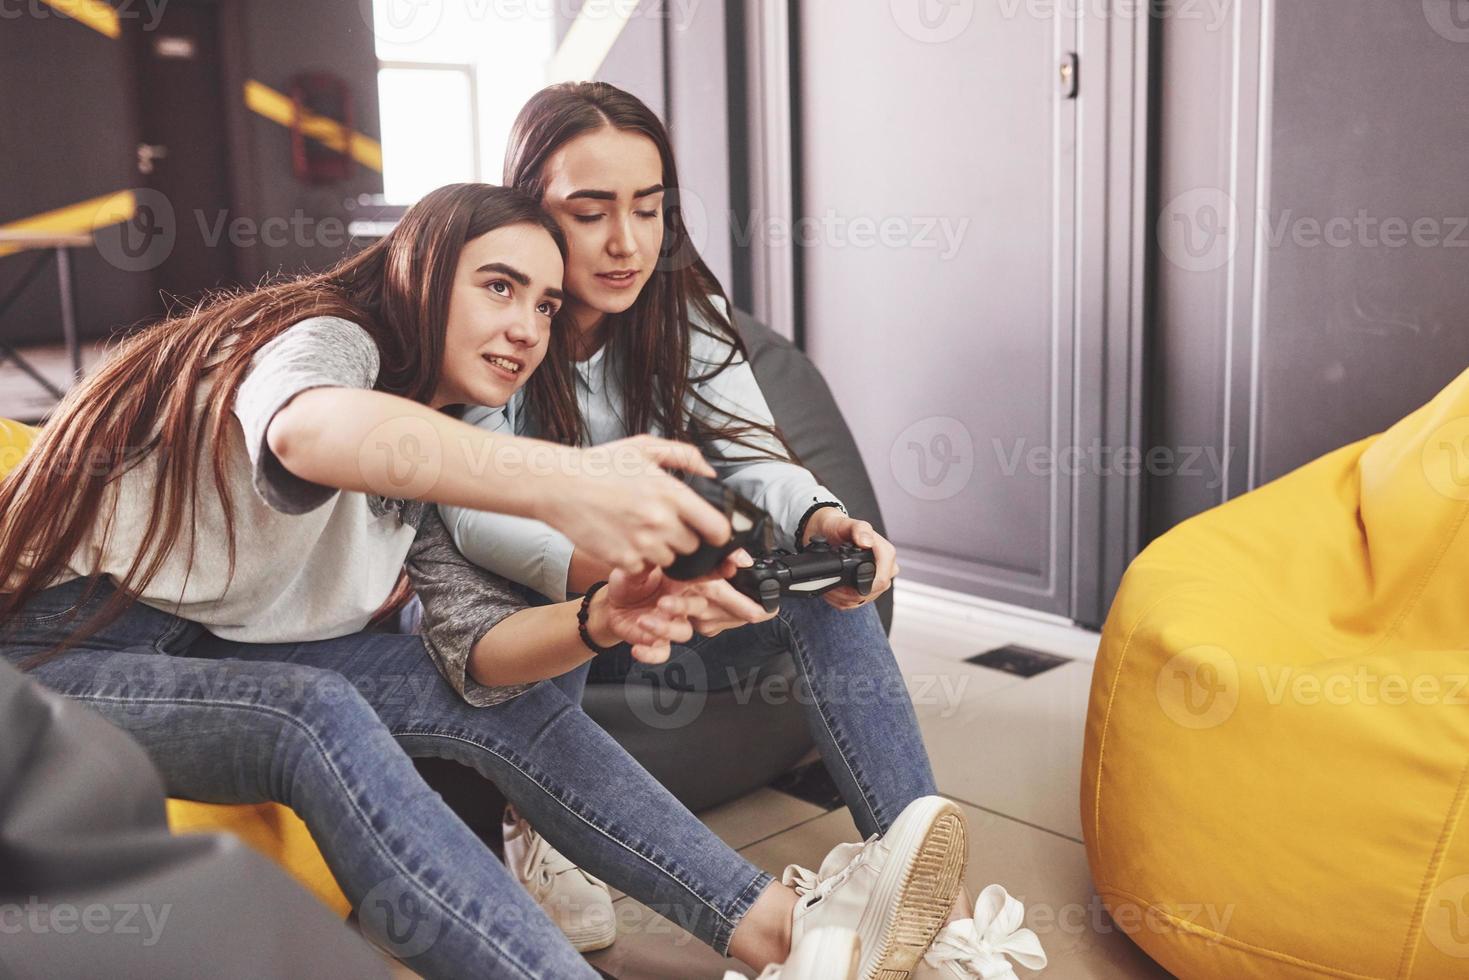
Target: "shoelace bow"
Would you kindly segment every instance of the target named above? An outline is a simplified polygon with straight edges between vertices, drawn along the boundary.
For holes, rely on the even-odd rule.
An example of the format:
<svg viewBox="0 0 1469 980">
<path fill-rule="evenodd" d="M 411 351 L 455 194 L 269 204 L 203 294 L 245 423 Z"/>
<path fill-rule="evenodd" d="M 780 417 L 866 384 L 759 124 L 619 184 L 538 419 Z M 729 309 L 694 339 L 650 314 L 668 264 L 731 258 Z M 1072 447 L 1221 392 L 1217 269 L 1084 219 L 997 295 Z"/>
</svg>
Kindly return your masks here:
<svg viewBox="0 0 1469 980">
<path fill-rule="evenodd" d="M 529 845 L 524 865 L 523 877 L 529 881 L 538 871 L 548 879 L 569 871 L 578 872 L 591 881 L 598 880 L 588 872 L 580 868 L 553 847 L 527 823 L 522 823 L 522 833 L 527 836 Z"/>
<path fill-rule="evenodd" d="M 874 834 L 864 842 L 841 844 L 831 850 L 818 870 L 814 872 L 798 865 L 788 865 L 782 875 L 782 883 L 794 889 L 799 897 L 815 892 L 823 897 L 859 868 L 872 862 L 874 857 L 884 855 L 886 851 L 878 835 Z"/>
<path fill-rule="evenodd" d="M 980 894 L 973 918 L 953 921 L 939 933 L 923 958 L 930 966 L 939 967 L 946 963 L 955 963 L 968 969 L 975 976 L 989 980 L 1000 980 L 1017 976 L 1006 957 L 1010 957 L 1027 969 L 1039 970 L 1045 967 L 1047 959 L 1037 936 L 1032 930 L 1023 927 L 1024 905 L 1009 895 L 1001 885 L 991 884 Z"/>
</svg>

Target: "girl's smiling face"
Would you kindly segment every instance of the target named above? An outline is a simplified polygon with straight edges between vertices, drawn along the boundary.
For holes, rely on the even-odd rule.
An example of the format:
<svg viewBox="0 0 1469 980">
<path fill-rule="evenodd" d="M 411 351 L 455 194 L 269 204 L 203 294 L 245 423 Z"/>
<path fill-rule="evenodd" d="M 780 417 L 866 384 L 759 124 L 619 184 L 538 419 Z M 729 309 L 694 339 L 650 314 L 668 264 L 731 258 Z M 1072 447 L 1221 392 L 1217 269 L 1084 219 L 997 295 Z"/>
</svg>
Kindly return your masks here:
<svg viewBox="0 0 1469 980">
<path fill-rule="evenodd" d="M 568 241 L 565 287 L 571 303 L 595 314 L 620 313 L 630 308 L 656 268 L 664 235 L 662 163 L 655 143 L 645 135 L 605 126 L 569 141 L 547 159 L 542 171 L 543 203 L 561 227 Z M 580 326 L 587 326 L 588 316 L 577 316 Z"/>
<path fill-rule="evenodd" d="M 546 352 L 552 320 L 563 301 L 562 284 L 564 268 L 560 250 L 546 229 L 527 222 L 497 228 L 467 242 L 461 250 L 452 286 L 440 384 L 434 400 L 435 407 L 453 404 L 504 406 L 540 364 Z"/>
</svg>

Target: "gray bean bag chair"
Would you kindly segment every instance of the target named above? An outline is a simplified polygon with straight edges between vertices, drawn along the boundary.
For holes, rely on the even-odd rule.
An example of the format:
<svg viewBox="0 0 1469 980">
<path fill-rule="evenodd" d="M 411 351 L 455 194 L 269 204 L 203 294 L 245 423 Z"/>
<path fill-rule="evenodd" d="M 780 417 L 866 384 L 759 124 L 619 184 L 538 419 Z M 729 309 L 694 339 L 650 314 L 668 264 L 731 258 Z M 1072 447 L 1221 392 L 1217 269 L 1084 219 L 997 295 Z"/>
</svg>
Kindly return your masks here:
<svg viewBox="0 0 1469 980">
<path fill-rule="evenodd" d="M 583 708 L 690 809 L 696 812 L 742 796 L 790 770 L 813 747 L 802 707 L 791 698 L 767 699 L 750 695 L 769 682 L 772 690 L 788 690 L 799 674 L 790 654 L 780 654 L 734 677 L 696 661 L 651 669 L 634 668 L 629 659 L 602 658 L 594 665 Z M 776 421 L 804 464 L 841 498 L 851 514 L 871 522 L 882 533 L 883 524 L 873 488 L 853 438 L 825 381 L 804 352 L 745 313 L 736 313 L 736 324 L 749 349 L 751 363 Z M 429 780 L 480 835 L 493 840 L 499 833 L 500 798 L 493 788 L 456 763 L 425 759 L 418 764 Z M 877 604 L 885 629 L 891 625 L 892 593 L 880 597 Z"/>
<path fill-rule="evenodd" d="M 736 312 L 736 325 L 749 350 L 752 367 L 776 421 L 804 464 L 841 498 L 852 516 L 869 521 L 880 534 L 886 531 L 875 493 L 854 439 L 827 384 L 810 359 L 792 343 L 741 311 Z M 891 629 L 892 599 L 891 591 L 878 599 L 876 604 L 885 629 Z"/>
<path fill-rule="evenodd" d="M 0 916 L 0 978 L 107 977 L 118 980 L 205 975 L 224 978 L 389 977 L 388 963 L 279 869 L 229 834 L 171 835 L 166 822 L 164 786 L 142 746 L 86 706 L 59 696 L 0 660 Z"/>
</svg>

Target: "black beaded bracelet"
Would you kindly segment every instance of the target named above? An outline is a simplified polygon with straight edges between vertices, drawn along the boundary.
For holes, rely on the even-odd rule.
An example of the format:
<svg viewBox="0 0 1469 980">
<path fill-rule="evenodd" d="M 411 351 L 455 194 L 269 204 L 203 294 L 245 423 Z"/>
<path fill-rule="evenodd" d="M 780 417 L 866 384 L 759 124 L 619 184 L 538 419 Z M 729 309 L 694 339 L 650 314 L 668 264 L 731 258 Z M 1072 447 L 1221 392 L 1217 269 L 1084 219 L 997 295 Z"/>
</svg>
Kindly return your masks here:
<svg viewBox="0 0 1469 980">
<path fill-rule="evenodd" d="M 802 516 L 797 525 L 794 536 L 794 540 L 798 551 L 804 551 L 806 546 L 802 542 L 807 524 L 817 511 L 829 507 L 834 507 L 841 510 L 843 514 L 847 513 L 845 507 L 838 502 L 828 500 L 815 502 Z"/>
<path fill-rule="evenodd" d="M 584 595 L 577 615 L 579 636 L 586 647 L 595 653 L 600 654 L 610 653 L 618 649 L 621 644 L 605 647 L 601 646 L 594 641 L 588 630 L 588 623 L 592 598 L 600 589 L 607 585 L 607 581 L 600 581 L 591 586 Z"/>
</svg>

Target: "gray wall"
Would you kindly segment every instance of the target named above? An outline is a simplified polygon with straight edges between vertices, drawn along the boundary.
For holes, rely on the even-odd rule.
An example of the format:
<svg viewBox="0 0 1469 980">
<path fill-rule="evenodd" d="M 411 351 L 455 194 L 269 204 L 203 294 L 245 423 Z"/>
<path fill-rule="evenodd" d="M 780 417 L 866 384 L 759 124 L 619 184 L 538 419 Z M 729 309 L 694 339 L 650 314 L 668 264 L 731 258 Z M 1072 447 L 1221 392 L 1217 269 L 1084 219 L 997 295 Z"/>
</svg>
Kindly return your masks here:
<svg viewBox="0 0 1469 980">
<path fill-rule="evenodd" d="M 25 15 L 5 20 L 0 35 L 0 83 L 8 96 L 0 101 L 0 138 L 6 148 L 5 181 L 0 183 L 0 224 L 143 183 L 134 166 L 138 132 L 133 61 L 125 35 L 116 41 L 37 4 L 24 6 Z M 228 113 L 232 198 L 229 218 L 245 217 L 260 222 L 272 217 L 351 220 L 357 194 L 381 192 L 381 175 L 359 167 L 349 181 L 326 188 L 302 185 L 292 174 L 288 130 L 245 109 L 241 92 L 246 77 L 286 92 L 290 75 L 307 70 L 332 72 L 347 79 L 355 105 L 357 129 L 375 138 L 379 136 L 375 53 L 372 36 L 357 4 L 297 3 L 287 0 L 220 0 L 222 75 Z M 79 322 L 84 337 L 101 337 L 162 309 L 149 273 L 114 269 L 95 250 L 81 249 L 74 256 Z M 240 280 L 249 283 L 268 273 L 322 268 L 349 251 L 326 228 L 274 248 L 261 242 L 236 251 Z M 49 273 L 32 285 L 0 324 L 0 335 L 12 342 L 60 342 L 55 276 Z M 16 281 L 36 253 L 24 252 L 0 257 L 0 293 Z M 143 3 L 123 6 L 146 25 L 151 20 Z"/>
<path fill-rule="evenodd" d="M 1469 365 L 1469 185 L 1462 174 L 1469 149 L 1469 23 L 1454 20 L 1451 0 L 1237 0 L 1216 4 L 1174 4 L 1151 23 L 1151 58 L 1135 66 L 1151 96 L 1128 99 L 1129 17 L 1055 18 L 1042 24 L 1025 4 L 1016 17 L 976 4 L 970 27 L 917 39 L 879 12 L 801 5 L 797 54 L 803 213 L 955 214 L 974 223 L 954 260 L 929 269 L 911 248 L 803 247 L 807 342 L 853 422 L 911 577 L 1098 623 L 1124 562 L 1153 535 L 1334 448 L 1388 427 Z M 912 422 L 947 426 L 972 441 L 974 471 L 963 491 L 943 501 L 924 501 L 905 486 L 897 445 Z M 1041 79 L 1054 76 L 1054 58 L 1073 46 L 1083 53 L 1077 126 L 1058 116 L 1062 163 L 1075 147 L 1075 176 L 1016 123 L 1048 116 Z M 999 466 L 998 448 L 1082 454 L 1073 480 Z M 1141 475 L 1128 479 L 1115 455 L 1099 463 L 1085 454 L 1098 434 L 1105 451 L 1138 450 Z M 1133 219 L 1126 188 L 1148 175 L 1150 204 Z M 1036 194 L 1056 172 L 1055 197 Z"/>
<path fill-rule="evenodd" d="M 1161 472 L 1149 477 L 1146 525 L 1150 535 L 1335 448 L 1381 430 L 1425 401 L 1469 363 L 1469 183 L 1464 174 L 1469 151 L 1469 22 L 1457 27 L 1449 1 L 1259 0 L 1235 5 L 1224 24 L 1177 18 L 1160 22 L 1156 266 L 1149 405 L 1150 443 L 1184 456 L 1202 453 L 1188 472 Z M 1216 232 L 1233 227 L 1235 242 Z"/>
<path fill-rule="evenodd" d="M 380 140 L 375 42 L 361 9 L 366 4 L 292 0 L 226 0 L 227 18 L 233 18 L 242 39 L 242 75 L 287 93 L 291 76 L 302 71 L 328 72 L 346 80 L 353 102 L 356 131 Z M 356 216 L 355 199 L 362 194 L 381 194 L 382 174 L 358 165 L 346 181 L 328 186 L 305 185 L 292 176 L 289 133 L 285 128 L 250 112 L 240 111 L 244 129 L 235 188 L 237 210 L 262 220 L 272 216 L 290 218 L 299 211 L 320 221 L 330 218 L 346 223 Z M 351 251 L 328 234 L 303 237 L 279 248 L 259 245 L 240 251 L 241 276 L 248 281 L 269 273 L 323 269 Z"/>
<path fill-rule="evenodd" d="M 132 100 L 132 61 L 124 45 L 37 4 L 43 15 L 4 20 L 0 35 L 0 142 L 4 149 L 4 180 L 0 180 L 0 223 L 8 223 L 135 185 L 136 122 Z M 74 258 L 80 324 L 89 335 L 102 335 L 110 325 L 138 318 L 150 310 L 150 282 L 109 265 L 94 250 L 79 250 Z M 60 342 L 59 302 L 54 270 L 49 269 L 33 282 L 0 322 L 0 336 L 9 342 Z M 27 251 L 0 256 L 0 294 L 10 291 L 39 254 Z"/>
<path fill-rule="evenodd" d="M 728 137 L 732 110 L 726 53 L 726 5 L 724 0 L 702 0 L 681 14 L 679 4 L 664 4 L 670 15 L 665 21 L 667 64 L 667 122 L 674 145 L 685 202 L 685 218 L 702 257 L 729 294 L 733 294 L 731 198 L 730 173 L 732 144 Z"/>
<path fill-rule="evenodd" d="M 799 6 L 797 69 L 801 213 L 809 222 L 797 248 L 806 343 L 853 427 L 908 579 L 1098 624 L 1136 543 L 1136 478 L 1115 454 L 1138 441 L 1145 210 L 1146 20 L 1102 17 L 1087 3 L 1081 17 L 1054 13 L 1068 6 L 952 5 L 947 12 L 919 3 L 849 7 L 814 3 Z M 1079 99 L 1062 89 L 1059 67 L 1071 52 L 1082 52 Z"/>
<path fill-rule="evenodd" d="M 974 21 L 959 31 L 926 31 L 895 18 L 885 4 L 851 8 L 815 3 L 801 6 L 798 85 L 803 129 L 800 191 L 802 229 L 770 228 L 770 234 L 794 237 L 804 284 L 802 310 L 806 347 L 830 383 L 856 435 L 907 576 L 941 586 L 1069 614 L 1071 481 L 1052 466 L 1054 448 L 1072 444 L 1076 102 L 1059 100 L 1053 78 L 1059 50 L 1074 50 L 1075 24 L 1030 17 L 1006 18 L 999 9 L 976 4 Z"/>
</svg>

